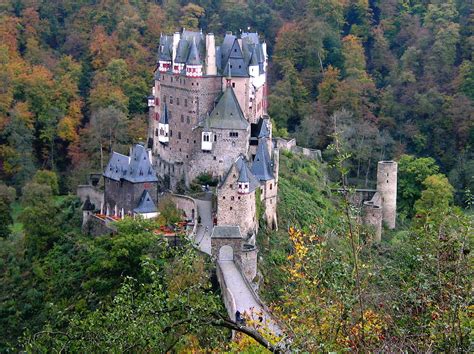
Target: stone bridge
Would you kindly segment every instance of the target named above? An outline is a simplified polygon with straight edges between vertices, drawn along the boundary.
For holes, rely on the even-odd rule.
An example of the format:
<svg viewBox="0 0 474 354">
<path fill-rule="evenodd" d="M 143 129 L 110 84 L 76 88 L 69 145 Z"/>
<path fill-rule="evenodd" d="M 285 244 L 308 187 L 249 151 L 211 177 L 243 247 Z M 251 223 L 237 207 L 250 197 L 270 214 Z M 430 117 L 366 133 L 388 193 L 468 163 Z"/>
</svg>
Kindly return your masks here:
<svg viewBox="0 0 474 354">
<path fill-rule="evenodd" d="M 277 336 L 282 334 L 281 328 L 256 293 L 251 284 L 252 280 L 256 274 L 257 251 L 255 247 L 246 243 L 240 234 L 239 226 L 214 226 L 212 218 L 212 206 L 211 197 L 209 193 L 209 200 L 195 200 L 198 214 L 201 218 L 201 224 L 197 226 L 194 242 L 197 248 L 209 255 L 216 261 L 217 275 L 223 296 L 223 300 L 230 318 L 236 321 L 236 312 L 246 313 L 257 320 L 260 315 L 263 321 Z"/>
</svg>

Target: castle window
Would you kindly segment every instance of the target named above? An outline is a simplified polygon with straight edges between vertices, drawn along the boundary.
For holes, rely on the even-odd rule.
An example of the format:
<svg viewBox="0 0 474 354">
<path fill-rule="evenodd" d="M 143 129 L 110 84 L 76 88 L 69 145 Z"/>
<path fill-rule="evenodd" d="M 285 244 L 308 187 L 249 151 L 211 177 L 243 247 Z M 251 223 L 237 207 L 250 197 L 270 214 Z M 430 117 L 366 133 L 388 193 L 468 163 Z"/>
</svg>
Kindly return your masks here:
<svg viewBox="0 0 474 354">
<path fill-rule="evenodd" d="M 181 115 L 181 122 L 184 123 L 184 115 Z"/>
<path fill-rule="evenodd" d="M 190 118 L 188 115 L 186 119 L 187 124 L 190 124 Z"/>
<path fill-rule="evenodd" d="M 222 199 L 225 200 L 226 198 L 224 195 Z"/>
<path fill-rule="evenodd" d="M 196 85 L 199 86 L 199 82 L 197 82 Z"/>
<path fill-rule="evenodd" d="M 196 144 L 196 140 L 194 140 L 194 144 Z"/>
<path fill-rule="evenodd" d="M 239 70 L 241 67 L 241 65 L 239 65 Z"/>
<path fill-rule="evenodd" d="M 169 100 L 170 104 L 173 104 L 173 98 L 174 97 L 170 96 L 170 102 Z"/>
<path fill-rule="evenodd" d="M 158 136 L 159 135 L 158 128 L 156 128 L 155 132 L 155 136 Z"/>
<path fill-rule="evenodd" d="M 210 138 L 209 140 L 209 134 L 207 133 L 203 135 L 203 141 L 208 142 L 209 142 Z"/>
<path fill-rule="evenodd" d="M 185 142 L 189 143 L 189 139 L 185 139 L 188 140 Z"/>
<path fill-rule="evenodd" d="M 169 131 L 169 136 L 172 137 L 172 130 Z"/>
<path fill-rule="evenodd" d="M 230 208 L 231 212 L 233 209 L 231 206 Z"/>
<path fill-rule="evenodd" d="M 216 156 L 213 156 L 213 160 L 216 160 Z"/>
<path fill-rule="evenodd" d="M 162 80 L 166 79 L 165 78 L 163 74 L 162 76 Z"/>
<path fill-rule="evenodd" d="M 233 65 L 230 65 L 231 70 L 233 67 Z"/>
<path fill-rule="evenodd" d="M 218 141 L 217 140 L 217 135 L 214 135 L 214 142 Z"/>
<path fill-rule="evenodd" d="M 230 184 L 230 188 L 233 189 L 233 184 Z"/>
<path fill-rule="evenodd" d="M 238 132 L 230 132 L 229 135 L 231 137 L 235 137 L 233 138 L 238 137 Z"/>
<path fill-rule="evenodd" d="M 235 197 L 234 199 L 234 196 L 231 196 L 231 201 L 234 201 Z"/>
<path fill-rule="evenodd" d="M 238 200 L 241 200 L 241 196 L 238 196 Z"/>
<path fill-rule="evenodd" d="M 235 82 L 232 82 L 232 87 L 235 88 Z"/>
<path fill-rule="evenodd" d="M 389 183 L 389 180 L 388 180 L 385 182 Z"/>
<path fill-rule="evenodd" d="M 184 101 L 184 106 L 187 107 L 187 103 L 188 103 L 186 98 Z"/>
<path fill-rule="evenodd" d="M 272 183 L 270 183 L 270 190 L 272 190 Z"/>
</svg>

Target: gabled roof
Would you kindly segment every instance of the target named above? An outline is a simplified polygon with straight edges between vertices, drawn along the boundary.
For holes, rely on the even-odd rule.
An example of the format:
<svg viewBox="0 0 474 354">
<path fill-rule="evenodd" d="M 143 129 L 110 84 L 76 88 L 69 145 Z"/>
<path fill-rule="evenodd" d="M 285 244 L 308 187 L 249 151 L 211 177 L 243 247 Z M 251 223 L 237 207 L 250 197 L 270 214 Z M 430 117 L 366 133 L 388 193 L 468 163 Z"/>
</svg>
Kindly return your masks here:
<svg viewBox="0 0 474 354">
<path fill-rule="evenodd" d="M 209 117 L 209 128 L 225 129 L 244 130 L 248 129 L 249 125 L 248 121 L 246 120 L 233 90 L 232 87 L 227 87 Z"/>
<path fill-rule="evenodd" d="M 157 182 L 158 180 L 149 157 L 148 152 L 143 145 L 136 144 L 132 150 L 127 178 L 124 178 L 132 182 L 136 183 L 145 182 Z"/>
<path fill-rule="evenodd" d="M 116 152 L 112 152 L 109 162 L 103 174 L 105 178 L 106 177 L 118 181 L 122 178 L 124 178 L 127 174 L 129 163 L 130 158 L 122 154 Z"/>
<path fill-rule="evenodd" d="M 132 148 L 131 156 L 130 157 L 114 152 L 113 152 L 108 164 L 103 174 L 106 177 L 118 181 L 122 179 L 133 183 L 150 182 L 157 182 L 158 180 L 151 162 L 149 159 L 148 152 L 143 145 L 137 144 Z"/>
<path fill-rule="evenodd" d="M 167 104 L 165 103 L 162 115 L 160 117 L 159 123 L 164 124 L 169 124 L 169 116 L 167 106 Z"/>
<path fill-rule="evenodd" d="M 149 190 L 144 190 L 140 198 L 139 202 L 137 206 L 133 211 L 136 213 L 144 214 L 147 213 L 152 213 L 157 212 L 157 209 L 148 191 Z"/>
<path fill-rule="evenodd" d="M 261 181 L 266 181 L 274 178 L 272 170 L 272 166 L 271 161 L 267 147 L 267 138 L 261 138 L 258 143 L 257 152 L 252 165 L 252 172 L 255 176 L 257 178 Z"/>
</svg>

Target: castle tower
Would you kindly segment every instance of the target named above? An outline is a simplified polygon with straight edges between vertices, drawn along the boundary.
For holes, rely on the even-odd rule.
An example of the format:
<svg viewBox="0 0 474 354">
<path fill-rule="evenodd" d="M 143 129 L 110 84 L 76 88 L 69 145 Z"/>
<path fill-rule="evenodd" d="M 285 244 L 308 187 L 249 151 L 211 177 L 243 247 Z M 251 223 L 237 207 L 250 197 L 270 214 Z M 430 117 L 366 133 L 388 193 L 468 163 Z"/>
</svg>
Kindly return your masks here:
<svg viewBox="0 0 474 354">
<path fill-rule="evenodd" d="M 252 240 L 258 229 L 258 220 L 256 220 L 256 203 L 255 199 L 256 195 L 255 190 L 260 187 L 260 183 L 251 172 L 244 157 L 240 156 L 235 162 L 230 169 L 224 180 L 218 188 L 217 195 L 217 224 L 221 226 L 238 225 L 245 240 Z"/>
<path fill-rule="evenodd" d="M 394 161 L 379 161 L 377 171 L 377 190 L 382 200 L 381 204 L 382 206 L 382 210 L 383 220 L 390 229 L 394 229 L 396 222 L 396 210 L 397 188 L 397 163 Z"/>
</svg>

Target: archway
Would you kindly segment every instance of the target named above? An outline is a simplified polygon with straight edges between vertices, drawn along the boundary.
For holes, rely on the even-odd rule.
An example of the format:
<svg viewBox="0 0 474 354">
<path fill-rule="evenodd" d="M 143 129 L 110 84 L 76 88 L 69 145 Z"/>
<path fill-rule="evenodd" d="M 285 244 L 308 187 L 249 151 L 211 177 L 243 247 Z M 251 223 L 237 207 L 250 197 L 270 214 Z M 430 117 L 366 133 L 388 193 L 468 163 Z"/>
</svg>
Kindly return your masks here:
<svg viewBox="0 0 474 354">
<path fill-rule="evenodd" d="M 233 261 L 233 249 L 232 247 L 228 245 L 223 245 L 219 250 L 219 261 Z"/>
</svg>

